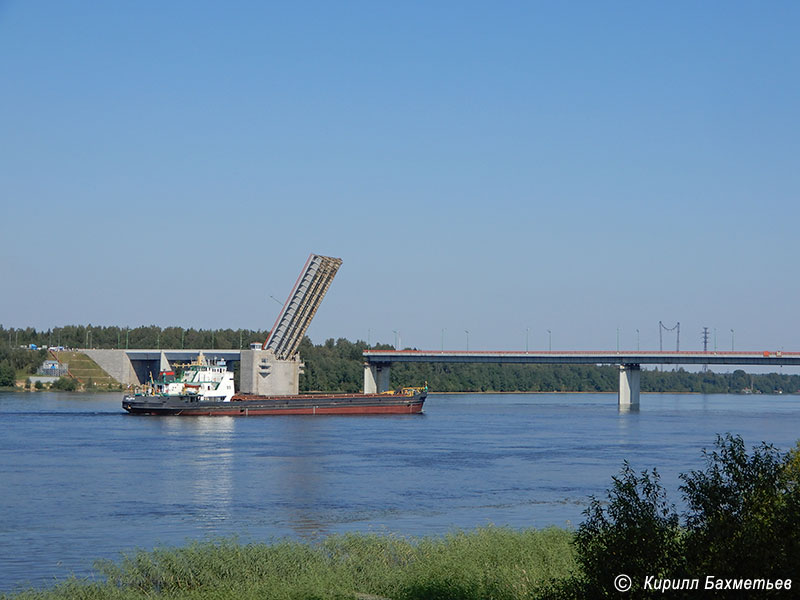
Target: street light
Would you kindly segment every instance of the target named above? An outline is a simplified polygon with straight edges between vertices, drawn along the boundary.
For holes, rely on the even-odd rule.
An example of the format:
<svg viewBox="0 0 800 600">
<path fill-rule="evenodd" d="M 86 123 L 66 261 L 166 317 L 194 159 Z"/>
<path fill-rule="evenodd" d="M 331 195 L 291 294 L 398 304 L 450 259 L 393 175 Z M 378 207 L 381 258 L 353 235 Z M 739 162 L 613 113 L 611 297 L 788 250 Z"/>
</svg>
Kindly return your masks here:
<svg viewBox="0 0 800 600">
<path fill-rule="evenodd" d="M 443 353 L 444 345 L 444 340 L 446 329 L 447 328 L 442 328 L 441 333 L 441 350 Z"/>
<path fill-rule="evenodd" d="M 735 342 L 735 336 L 734 329 L 730 329 L 731 335 L 731 350 L 733 353 L 735 346 L 734 340 Z"/>
<path fill-rule="evenodd" d="M 548 335 L 548 351 L 552 351 L 552 334 L 551 330 L 547 329 Z"/>
<path fill-rule="evenodd" d="M 465 328 L 466 340 L 466 350 L 469 351 L 469 330 L 466 330 Z"/>
<path fill-rule="evenodd" d="M 528 353 L 529 349 L 529 329 L 527 326 L 525 332 L 526 333 L 525 338 L 525 348 L 526 354 Z"/>
<path fill-rule="evenodd" d="M 637 352 L 640 351 L 640 333 L 639 329 L 636 329 L 637 348 Z"/>
</svg>

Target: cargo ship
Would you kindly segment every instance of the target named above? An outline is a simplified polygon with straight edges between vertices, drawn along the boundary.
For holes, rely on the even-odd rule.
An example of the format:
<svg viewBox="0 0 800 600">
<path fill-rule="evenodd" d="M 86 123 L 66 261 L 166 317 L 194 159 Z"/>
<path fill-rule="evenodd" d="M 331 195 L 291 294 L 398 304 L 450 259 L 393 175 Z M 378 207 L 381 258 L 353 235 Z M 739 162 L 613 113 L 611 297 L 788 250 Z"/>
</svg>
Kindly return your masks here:
<svg viewBox="0 0 800 600">
<path fill-rule="evenodd" d="M 247 366 L 248 378 L 244 377 L 245 366 L 241 367 L 243 385 L 239 394 L 235 393 L 233 375 L 224 363 L 211 364 L 200 352 L 198 360 L 185 368 L 180 376 L 169 370 L 162 370 L 157 378 L 132 395 L 123 396 L 122 408 L 132 414 L 157 415 L 251 416 L 260 415 L 320 415 L 421 414 L 427 394 L 427 386 L 420 388 L 407 388 L 381 393 L 324 394 L 297 394 L 300 363 L 297 353 L 300 343 L 316 311 L 342 262 L 339 258 L 311 254 L 265 343 L 252 343 Z M 295 375 L 293 385 L 263 385 L 271 364 Z"/>
<path fill-rule="evenodd" d="M 122 408 L 132 414 L 149 415 L 204 416 L 308 415 L 418 414 L 422 412 L 424 402 L 427 396 L 427 387 L 408 387 L 395 391 L 379 393 L 326 394 L 322 393 L 266 396 L 234 393 L 233 373 L 229 371 L 223 361 L 210 364 L 201 355 L 196 363 L 189 364 L 179 378 L 173 371 L 162 371 L 157 378 L 135 394 L 123 396 Z"/>
</svg>

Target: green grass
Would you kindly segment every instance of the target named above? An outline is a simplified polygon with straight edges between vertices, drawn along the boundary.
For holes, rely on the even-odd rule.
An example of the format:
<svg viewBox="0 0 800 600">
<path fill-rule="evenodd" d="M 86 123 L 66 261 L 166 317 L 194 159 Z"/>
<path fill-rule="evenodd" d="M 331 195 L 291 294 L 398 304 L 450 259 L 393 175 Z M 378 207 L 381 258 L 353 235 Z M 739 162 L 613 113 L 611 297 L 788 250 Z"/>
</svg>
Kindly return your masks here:
<svg viewBox="0 0 800 600">
<path fill-rule="evenodd" d="M 70 579 L 47 590 L 32 590 L 0 598 L 17 600 L 164 599 L 282 599 L 320 599 L 389 598 L 393 600 L 495 599 L 503 600 L 540 598 L 553 580 L 565 580 L 576 567 L 572 532 L 555 528 L 519 531 L 503 528 L 488 527 L 469 532 L 454 533 L 442 538 L 403 539 L 397 537 L 359 534 L 334 536 L 314 545 L 286 541 L 274 544 L 241 544 L 231 541 L 195 543 L 181 548 L 161 548 L 125 556 L 120 561 L 99 563 L 97 568 L 104 582 Z"/>
<path fill-rule="evenodd" d="M 109 386 L 118 387 L 118 382 L 114 379 L 90 358 L 86 355 L 82 353 L 70 351 L 56 352 L 59 362 L 68 364 L 70 373 L 84 385 L 88 387 L 90 381 L 93 388 L 106 388 Z"/>
</svg>

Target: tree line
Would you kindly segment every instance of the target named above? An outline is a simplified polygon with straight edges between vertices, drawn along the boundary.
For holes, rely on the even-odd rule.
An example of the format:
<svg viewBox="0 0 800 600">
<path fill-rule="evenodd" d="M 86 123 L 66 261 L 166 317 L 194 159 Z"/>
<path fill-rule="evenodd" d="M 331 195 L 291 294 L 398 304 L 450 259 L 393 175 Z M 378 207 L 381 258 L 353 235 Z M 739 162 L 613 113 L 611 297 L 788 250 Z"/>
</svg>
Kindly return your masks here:
<svg viewBox="0 0 800 600">
<path fill-rule="evenodd" d="M 62 346 L 70 348 L 158 348 L 169 349 L 192 348 L 236 349 L 247 348 L 251 342 L 264 342 L 269 331 L 244 329 L 201 329 L 174 327 L 144 326 L 129 328 L 112 326 L 70 325 L 47 330 L 0 328 L 0 387 L 13 385 L 14 374 L 22 372 L 33 374 L 47 357 L 47 351 L 21 349 L 34 344 L 39 347 Z M 615 392 L 618 387 L 618 369 L 612 366 L 578 365 L 535 365 L 398 363 L 392 367 L 390 383 L 394 387 L 423 385 L 426 381 L 431 390 L 446 392 Z M 384 344 L 370 345 L 363 341 L 352 342 L 343 338 L 326 340 L 323 344 L 315 344 L 305 336 L 298 350 L 305 365 L 300 380 L 300 391 L 327 391 L 358 392 L 363 386 L 363 351 L 368 349 L 391 350 L 393 346 Z M 691 372 L 678 368 L 670 370 L 641 370 L 641 391 L 646 392 L 742 393 L 797 393 L 800 389 L 800 375 L 776 374 L 749 374 L 740 369 L 731 373 Z"/>
<path fill-rule="evenodd" d="M 154 325 L 133 327 L 105 326 L 95 326 L 91 325 L 70 325 L 43 330 L 38 330 L 32 327 L 20 328 L 5 328 L 0 324 L 0 345 L 15 348 L 24 346 L 78 348 L 115 349 L 159 348 L 166 349 L 199 348 L 222 349 L 236 349 L 247 348 L 251 342 L 264 342 L 269 331 L 242 329 L 200 329 L 176 327 L 162 327 Z"/>
</svg>

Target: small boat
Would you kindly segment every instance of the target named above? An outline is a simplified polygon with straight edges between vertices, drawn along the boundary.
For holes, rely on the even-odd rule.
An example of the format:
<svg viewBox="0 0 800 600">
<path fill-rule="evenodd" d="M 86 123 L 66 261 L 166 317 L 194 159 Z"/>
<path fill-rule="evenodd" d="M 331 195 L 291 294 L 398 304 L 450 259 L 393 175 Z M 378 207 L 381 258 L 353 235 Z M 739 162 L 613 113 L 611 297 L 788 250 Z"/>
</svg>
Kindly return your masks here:
<svg viewBox="0 0 800 600">
<path fill-rule="evenodd" d="M 408 387 L 395 391 L 380 393 L 325 394 L 321 393 L 289 395 L 263 396 L 234 393 L 233 373 L 229 371 L 224 363 L 209 364 L 201 356 L 196 363 L 189 365 L 181 377 L 176 377 L 173 371 L 161 371 L 158 379 L 136 394 L 123 396 L 122 408 L 131 414 L 152 415 L 208 416 L 303 415 L 321 415 L 412 414 L 421 413 L 427 394 L 427 387 Z"/>
</svg>

